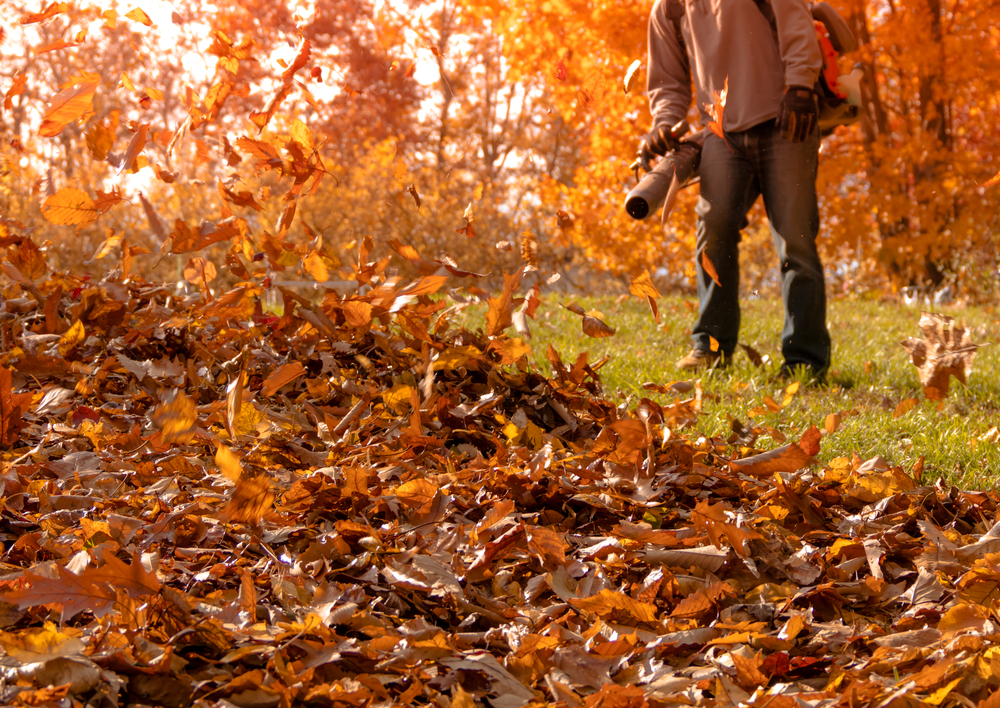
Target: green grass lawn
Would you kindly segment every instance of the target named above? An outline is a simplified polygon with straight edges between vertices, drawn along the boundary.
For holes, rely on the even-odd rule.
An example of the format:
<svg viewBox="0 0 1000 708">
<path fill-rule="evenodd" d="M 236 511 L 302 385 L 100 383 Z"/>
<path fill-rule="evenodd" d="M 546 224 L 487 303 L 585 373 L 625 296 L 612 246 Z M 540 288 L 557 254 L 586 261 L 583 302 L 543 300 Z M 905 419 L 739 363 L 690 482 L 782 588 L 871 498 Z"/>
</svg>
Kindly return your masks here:
<svg viewBox="0 0 1000 708">
<path fill-rule="evenodd" d="M 776 297 L 744 300 L 740 340 L 768 359 L 757 368 L 740 349 L 730 368 L 699 375 L 706 400 L 698 424 L 684 434 L 729 437 L 733 420 L 776 431 L 773 443 L 765 432 L 756 447 L 776 447 L 784 436 L 793 441 L 813 424 L 823 430 L 828 414 L 842 414 L 841 426 L 823 439 L 820 461 L 856 454 L 865 459 L 880 456 L 908 471 L 924 456 L 924 482 L 940 477 L 961 487 L 993 487 L 1000 463 L 1000 391 L 1000 351 L 989 343 L 1000 339 L 1000 315 L 992 307 L 942 308 L 938 310 L 968 324 L 974 343 L 985 345 L 978 351 L 967 387 L 952 378 L 950 393 L 942 404 L 925 399 L 917 372 L 900 342 L 910 336 L 921 337 L 918 325 L 920 311 L 892 302 L 858 298 L 834 300 L 829 304 L 828 323 L 833 341 L 833 364 L 825 386 L 802 386 L 790 397 L 785 396 L 789 382 L 775 379 L 780 362 L 781 301 Z M 643 396 L 664 404 L 686 397 L 655 394 L 641 388 L 644 382 L 663 384 L 692 379 L 673 365 L 690 347 L 688 332 L 694 320 L 696 298 L 665 297 L 659 300 L 660 322 L 657 326 L 647 305 L 634 298 L 575 298 L 549 293 L 530 322 L 532 355 L 542 371 L 551 371 L 544 353 L 550 343 L 568 364 L 586 350 L 591 363 L 611 357 L 599 371 L 607 398 L 633 408 Z M 581 318 L 561 306 L 575 300 L 586 310 L 598 310 L 617 332 L 612 338 L 592 339 L 581 331 Z M 480 327 L 485 305 L 466 311 L 465 326 Z M 907 412 L 898 411 L 899 404 L 911 398 L 918 402 Z M 782 406 L 778 412 L 766 411 L 765 397 Z"/>
</svg>

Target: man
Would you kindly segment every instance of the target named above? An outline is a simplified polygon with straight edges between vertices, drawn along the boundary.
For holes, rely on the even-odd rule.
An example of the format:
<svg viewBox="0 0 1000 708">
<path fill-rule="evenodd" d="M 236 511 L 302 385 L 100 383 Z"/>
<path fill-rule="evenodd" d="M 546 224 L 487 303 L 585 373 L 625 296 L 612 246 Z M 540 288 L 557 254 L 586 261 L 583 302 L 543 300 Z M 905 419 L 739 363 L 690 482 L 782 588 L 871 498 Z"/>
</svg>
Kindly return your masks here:
<svg viewBox="0 0 1000 708">
<path fill-rule="evenodd" d="M 699 315 L 692 331 L 694 348 L 676 364 L 684 370 L 727 364 L 737 345 L 740 322 L 738 248 L 741 229 L 747 226 L 746 214 L 760 194 L 763 198 L 781 267 L 784 325 L 782 334 L 783 376 L 804 365 L 813 376 L 822 377 L 830 363 L 830 339 L 825 322 L 826 301 L 823 271 L 816 246 L 819 222 L 815 185 L 819 145 L 817 100 L 813 88 L 823 63 L 810 10 L 805 0 L 656 0 L 649 22 L 647 88 L 654 127 L 643 139 L 643 149 L 661 155 L 677 146 L 669 129 L 687 116 L 693 79 L 703 124 L 708 124 L 705 109 L 729 82 L 723 122 L 725 141 L 713 134 L 706 139 L 701 157 L 696 259 Z M 720 284 L 716 284 L 701 265 L 703 252 L 715 267 Z"/>
</svg>

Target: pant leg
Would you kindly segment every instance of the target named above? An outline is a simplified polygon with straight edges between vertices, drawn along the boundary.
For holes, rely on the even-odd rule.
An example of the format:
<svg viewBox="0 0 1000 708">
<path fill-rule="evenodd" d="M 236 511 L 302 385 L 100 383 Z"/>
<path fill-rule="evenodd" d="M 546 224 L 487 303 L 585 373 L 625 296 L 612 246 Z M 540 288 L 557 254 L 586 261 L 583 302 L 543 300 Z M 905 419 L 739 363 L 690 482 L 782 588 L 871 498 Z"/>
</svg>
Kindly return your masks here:
<svg viewBox="0 0 1000 708">
<path fill-rule="evenodd" d="M 826 301 L 824 275 L 816 244 L 819 227 L 819 220 L 816 187 L 819 139 L 818 133 L 798 144 L 786 140 L 774 124 L 768 122 L 759 133 L 758 168 L 761 190 L 780 264 L 784 307 L 784 324 L 782 334 L 782 352 L 787 366 L 806 365 L 818 373 L 826 370 L 830 363 L 830 338 L 826 325 Z"/>
<path fill-rule="evenodd" d="M 739 254 L 740 231 L 747 225 L 746 215 L 760 192 L 759 183 L 752 163 L 746 153 L 746 132 L 727 134 L 728 145 L 715 135 L 709 135 L 704 144 L 700 164 L 700 196 L 696 209 L 698 215 L 696 261 L 699 315 L 691 333 L 695 349 L 710 350 L 710 336 L 715 338 L 724 354 L 731 355 L 737 346 L 740 321 L 739 294 Z M 702 266 L 702 253 L 707 256 L 717 272 L 720 285 L 716 284 Z"/>
</svg>

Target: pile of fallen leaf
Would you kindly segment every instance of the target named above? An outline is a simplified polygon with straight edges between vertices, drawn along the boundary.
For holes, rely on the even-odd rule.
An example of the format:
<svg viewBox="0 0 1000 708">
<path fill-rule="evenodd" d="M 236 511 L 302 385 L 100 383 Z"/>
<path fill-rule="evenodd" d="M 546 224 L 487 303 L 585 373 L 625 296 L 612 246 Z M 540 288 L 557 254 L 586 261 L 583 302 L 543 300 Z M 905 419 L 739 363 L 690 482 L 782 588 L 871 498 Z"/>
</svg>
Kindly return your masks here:
<svg viewBox="0 0 1000 708">
<path fill-rule="evenodd" d="M 520 273 L 490 302 L 485 331 L 455 329 L 443 292 L 468 275 L 449 265 L 405 285 L 385 276 L 385 261 L 358 264 L 356 290 L 312 299 L 300 293 L 246 283 L 218 297 L 112 276 L 100 283 L 57 274 L 38 284 L 10 266 L 0 317 L 0 447 L 3 451 L 0 703 L 37 706 L 436 706 L 516 708 L 528 704 L 623 708 L 685 704 L 771 706 L 1000 705 L 1000 536 L 996 493 L 949 489 L 874 457 L 815 462 L 824 434 L 815 429 L 776 451 L 756 448 L 761 429 L 735 422 L 729 440 L 693 437 L 702 392 L 625 409 L 602 399 L 598 375 L 585 356 L 567 364 L 549 347 L 550 378 L 528 365 L 526 343 L 506 332 L 538 303 L 517 297 Z"/>
</svg>

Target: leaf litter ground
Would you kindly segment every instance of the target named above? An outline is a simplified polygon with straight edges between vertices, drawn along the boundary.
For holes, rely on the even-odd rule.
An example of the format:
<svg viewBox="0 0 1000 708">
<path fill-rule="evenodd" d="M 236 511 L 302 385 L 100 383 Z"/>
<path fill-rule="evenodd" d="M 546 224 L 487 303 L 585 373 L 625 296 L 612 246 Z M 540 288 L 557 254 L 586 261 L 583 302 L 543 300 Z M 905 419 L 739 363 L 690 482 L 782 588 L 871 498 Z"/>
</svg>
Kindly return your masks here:
<svg viewBox="0 0 1000 708">
<path fill-rule="evenodd" d="M 603 399 L 598 374 L 584 355 L 570 365 L 550 349 L 551 378 L 529 368 L 524 341 L 505 335 L 517 315 L 519 275 L 506 278 L 505 293 L 490 300 L 490 335 L 450 327 L 446 300 L 429 297 L 463 273 L 445 270 L 412 281 L 312 303 L 287 290 L 276 298 L 243 286 L 212 300 L 173 298 L 162 285 L 108 280 L 94 284 L 56 277 L 4 302 L 0 418 L 4 486 L 1 702 L 20 705 L 331 706 L 436 705 L 446 707 L 546 705 L 637 708 L 674 705 L 834 706 L 959 705 L 1000 706 L 1000 631 L 997 627 L 1000 538 L 996 492 L 952 489 L 876 458 L 814 462 L 825 434 L 814 428 L 797 441 L 771 451 L 754 447 L 762 431 L 736 423 L 728 440 L 691 435 L 702 399 L 698 386 L 665 405 L 646 399 L 630 410 Z M 283 305 L 264 315 L 260 300 Z M 377 263 L 358 264 L 369 279 Z"/>
</svg>

